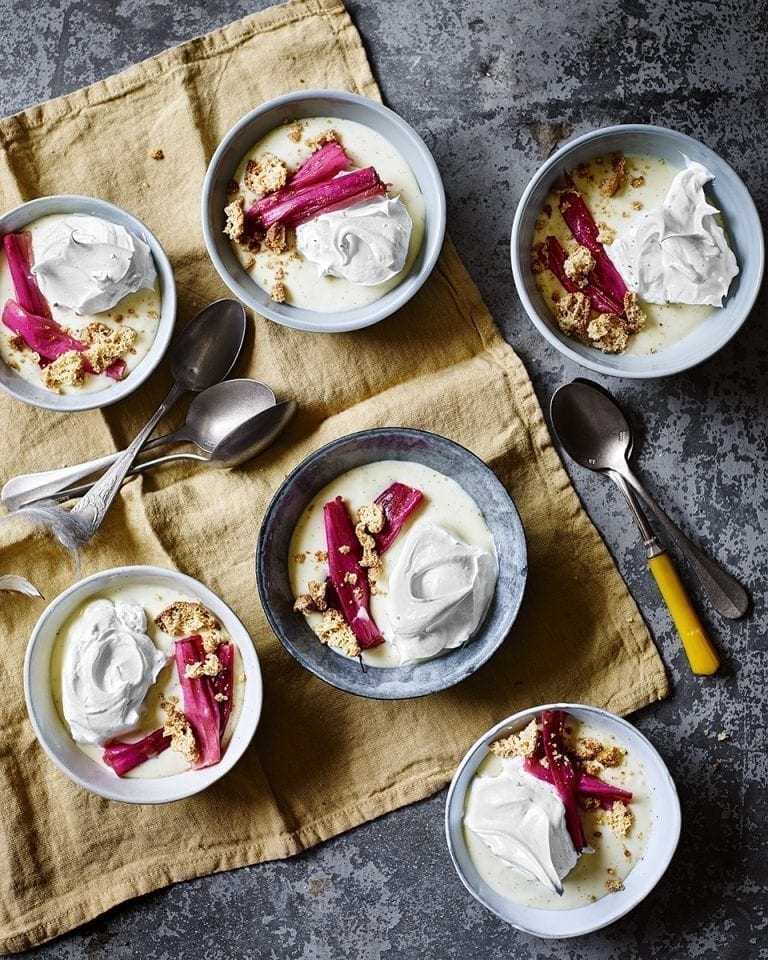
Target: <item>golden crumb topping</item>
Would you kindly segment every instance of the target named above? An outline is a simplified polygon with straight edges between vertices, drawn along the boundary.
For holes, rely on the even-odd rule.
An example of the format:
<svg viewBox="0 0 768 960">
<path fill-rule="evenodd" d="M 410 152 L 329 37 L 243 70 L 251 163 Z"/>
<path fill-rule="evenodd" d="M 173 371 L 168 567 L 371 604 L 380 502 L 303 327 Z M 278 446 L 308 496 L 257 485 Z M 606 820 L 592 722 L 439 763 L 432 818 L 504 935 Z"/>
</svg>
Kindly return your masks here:
<svg viewBox="0 0 768 960">
<path fill-rule="evenodd" d="M 187 664 L 185 668 L 185 677 L 192 679 L 198 679 L 204 677 L 214 677 L 220 674 L 223 669 L 223 665 L 216 653 L 208 653 L 203 661 Z"/>
<path fill-rule="evenodd" d="M 164 735 L 171 737 L 171 747 L 192 765 L 199 759 L 199 749 L 193 731 L 185 714 L 178 708 L 176 698 L 169 698 L 161 702 L 161 708 L 166 712 L 166 719 L 163 729 Z"/>
<path fill-rule="evenodd" d="M 626 349 L 629 339 L 629 334 L 626 326 L 621 318 L 613 314 L 601 313 L 592 319 L 587 326 L 586 335 L 593 343 L 597 347 L 606 353 L 620 353 Z"/>
<path fill-rule="evenodd" d="M 518 757 L 530 758 L 534 756 L 539 743 L 540 736 L 535 717 L 520 731 L 511 733 L 505 737 L 495 741 L 489 745 L 490 752 L 503 759 Z"/>
<path fill-rule="evenodd" d="M 584 287 L 587 283 L 589 278 L 589 274 L 594 270 L 596 263 L 595 259 L 590 250 L 584 246 L 578 245 L 565 261 L 563 267 L 565 274 L 580 287 Z"/>
<path fill-rule="evenodd" d="M 114 329 L 110 328 L 100 322 L 93 322 L 86 327 L 82 334 L 82 339 L 88 348 L 84 353 L 84 357 L 90 365 L 94 373 L 101 373 L 117 360 L 133 350 L 138 334 L 136 330 L 126 324 Z"/>
<path fill-rule="evenodd" d="M 596 816 L 597 822 L 609 826 L 611 830 L 617 838 L 622 839 L 626 838 L 629 834 L 634 821 L 634 816 L 630 808 L 621 801 L 614 801 L 610 809 L 603 811 Z"/>
<path fill-rule="evenodd" d="M 624 156 L 618 156 L 612 160 L 613 171 L 612 175 L 601 182 L 600 186 L 600 190 L 603 195 L 607 197 L 612 197 L 623 187 L 626 177 L 626 162 Z"/>
<path fill-rule="evenodd" d="M 224 233 L 232 240 L 239 243 L 242 241 L 245 235 L 245 217 L 244 200 L 242 196 L 238 195 L 231 203 L 224 208 L 224 212 L 227 218 L 224 230 Z"/>
<path fill-rule="evenodd" d="M 577 335 L 582 336 L 586 333 L 590 318 L 591 306 L 589 298 L 581 292 L 568 293 L 558 299 L 555 306 L 555 318 L 562 331 L 568 336 Z"/>
<path fill-rule="evenodd" d="M 43 383 L 48 389 L 59 392 L 62 386 L 66 385 L 75 386 L 81 385 L 84 381 L 86 372 L 83 365 L 84 360 L 82 352 L 71 350 L 62 354 L 41 370 L 41 378 Z"/>
<path fill-rule="evenodd" d="M 627 321 L 627 328 L 629 333 L 636 333 L 642 329 L 645 325 L 647 318 L 645 313 L 639 304 L 637 294 L 628 290 L 624 296 L 623 302 L 625 314 Z"/>
<path fill-rule="evenodd" d="M 361 648 L 353 632 L 339 611 L 331 609 L 324 611 L 321 623 L 314 629 L 321 643 L 326 644 L 339 650 L 348 656 L 355 657 L 360 656 Z"/>
<path fill-rule="evenodd" d="M 246 165 L 243 181 L 246 188 L 260 197 L 274 192 L 286 185 L 288 173 L 285 163 L 273 153 L 267 152 L 257 160 L 249 160 Z"/>
<path fill-rule="evenodd" d="M 220 631 L 220 624 L 212 614 L 198 601 L 176 600 L 160 612 L 154 619 L 155 625 L 168 635 L 178 637 Z"/>
<path fill-rule="evenodd" d="M 299 120 L 288 120 L 284 122 L 288 128 L 287 136 L 290 141 L 294 143 L 299 143 L 302 139 L 305 125 Z"/>
<path fill-rule="evenodd" d="M 308 594 L 303 594 L 296 598 L 293 606 L 293 610 L 304 614 L 315 612 L 324 612 L 329 608 L 326 599 L 327 583 L 324 581 L 310 581 L 308 584 Z"/>
<path fill-rule="evenodd" d="M 314 152 L 321 147 L 328 143 L 334 142 L 339 143 L 341 142 L 339 134 L 334 129 L 329 129 L 329 130 L 322 132 L 316 136 L 308 139 L 307 143 Z"/>
<path fill-rule="evenodd" d="M 270 226 L 263 239 L 263 245 L 271 252 L 277 254 L 283 253 L 287 247 L 287 242 L 286 229 L 283 224 L 278 222 Z"/>
<path fill-rule="evenodd" d="M 619 879 L 614 878 L 606 881 L 606 889 L 610 892 L 619 892 L 625 889 L 623 882 Z"/>
</svg>

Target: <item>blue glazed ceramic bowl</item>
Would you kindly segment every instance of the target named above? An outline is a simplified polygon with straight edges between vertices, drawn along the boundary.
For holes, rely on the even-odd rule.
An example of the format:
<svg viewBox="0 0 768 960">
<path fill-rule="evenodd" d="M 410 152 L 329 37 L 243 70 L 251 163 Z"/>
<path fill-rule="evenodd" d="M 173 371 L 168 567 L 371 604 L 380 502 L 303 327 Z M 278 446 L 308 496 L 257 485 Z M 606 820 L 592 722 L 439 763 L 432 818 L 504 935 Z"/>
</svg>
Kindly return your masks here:
<svg viewBox="0 0 768 960">
<path fill-rule="evenodd" d="M 460 445 L 438 435 L 406 428 L 381 428 L 355 433 L 330 443 L 305 459 L 286 479 L 273 498 L 263 522 L 256 552 L 257 579 L 263 608 L 278 639 L 300 664 L 328 683 L 347 692 L 378 699 L 402 699 L 421 696 L 450 687 L 471 675 L 491 657 L 508 635 L 514 623 L 522 601 L 527 572 L 526 540 L 518 511 L 499 479 L 480 459 Z M 479 631 L 466 645 L 430 661 L 393 668 L 368 667 L 365 673 L 356 660 L 349 660 L 321 644 L 302 616 L 292 610 L 294 599 L 289 580 L 289 549 L 292 533 L 308 502 L 326 485 L 346 471 L 379 460 L 404 460 L 417 462 L 453 478 L 476 501 L 493 536 L 497 552 L 499 576 L 491 608 Z"/>
<path fill-rule="evenodd" d="M 524 192 L 515 214 L 511 242 L 512 268 L 518 295 L 530 319 L 542 335 L 564 355 L 590 369 L 607 375 L 639 379 L 666 376 L 684 371 L 706 360 L 723 347 L 736 333 L 749 315 L 760 289 L 764 266 L 764 242 L 759 216 L 747 188 L 734 170 L 707 146 L 686 135 L 670 129 L 648 125 L 635 124 L 609 127 L 592 131 L 562 146 L 537 172 Z M 714 310 L 683 339 L 647 356 L 611 355 L 567 337 L 560 330 L 536 285 L 531 266 L 531 248 L 535 224 L 549 192 L 566 171 L 611 152 L 648 155 L 664 159 L 673 168 L 684 168 L 686 158 L 701 163 L 714 174 L 714 181 L 706 186 L 707 194 L 721 211 L 729 240 L 737 259 L 740 272 L 734 280 L 722 307 Z"/>
<path fill-rule="evenodd" d="M 202 197 L 202 221 L 206 247 L 217 272 L 235 296 L 264 317 L 283 325 L 311 332 L 345 332 L 369 326 L 394 313 L 418 291 L 432 271 L 441 250 L 445 233 L 446 209 L 444 190 L 438 169 L 426 145 L 413 128 L 395 113 L 378 102 L 345 91 L 317 90 L 288 94 L 262 104 L 241 119 L 224 137 L 211 160 L 205 178 Z M 228 202 L 227 187 L 243 157 L 259 141 L 287 118 L 308 118 L 317 116 L 338 117 L 363 124 L 381 135 L 399 151 L 415 176 L 424 200 L 426 221 L 422 246 L 410 270 L 400 283 L 373 303 L 337 313 L 318 312 L 274 301 L 247 273 L 236 258 L 229 240 L 223 232 L 225 224 L 224 208 Z"/>
</svg>

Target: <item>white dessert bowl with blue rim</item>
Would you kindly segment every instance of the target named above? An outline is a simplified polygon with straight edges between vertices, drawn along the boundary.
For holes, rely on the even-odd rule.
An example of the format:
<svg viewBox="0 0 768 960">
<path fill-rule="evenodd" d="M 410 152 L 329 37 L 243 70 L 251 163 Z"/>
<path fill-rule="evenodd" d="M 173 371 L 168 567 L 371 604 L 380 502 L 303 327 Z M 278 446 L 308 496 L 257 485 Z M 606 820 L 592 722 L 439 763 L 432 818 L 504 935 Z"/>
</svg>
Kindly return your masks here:
<svg viewBox="0 0 768 960">
<path fill-rule="evenodd" d="M 648 739 L 626 720 L 598 707 L 578 704 L 557 703 L 528 708 L 505 719 L 481 736 L 465 755 L 454 775 L 446 801 L 445 832 L 451 859 L 461 881 L 471 895 L 490 911 L 520 931 L 545 939 L 569 938 L 588 934 L 607 926 L 626 914 L 647 897 L 665 873 L 677 848 L 681 827 L 681 811 L 676 786 L 662 758 Z M 581 906 L 570 909 L 546 909 L 521 904 L 507 897 L 484 880 L 470 856 L 464 834 L 464 820 L 467 791 L 479 768 L 489 755 L 489 744 L 504 736 L 522 730 L 530 721 L 546 710 L 562 710 L 578 721 L 590 724 L 614 736 L 632 760 L 642 764 L 651 804 L 651 826 L 644 853 L 623 880 L 623 889 Z"/>
<path fill-rule="evenodd" d="M 51 195 L 28 201 L 0 216 L 0 238 L 8 234 L 22 231 L 39 219 L 53 215 L 67 216 L 72 215 L 97 217 L 123 227 L 131 234 L 141 239 L 149 246 L 159 281 L 161 301 L 158 325 L 152 344 L 144 357 L 122 380 L 112 382 L 100 390 L 60 394 L 27 381 L 0 359 L 0 388 L 17 399 L 37 407 L 59 412 L 77 412 L 105 407 L 121 400 L 133 393 L 150 377 L 166 353 L 175 325 L 177 308 L 176 287 L 171 263 L 160 242 L 143 223 L 127 211 L 112 203 L 92 197 L 73 195 Z"/>
<path fill-rule="evenodd" d="M 429 149 L 413 128 L 393 111 L 376 101 L 343 91 L 316 90 L 288 94 L 269 101 L 256 108 L 237 122 L 221 141 L 210 162 L 203 186 L 201 215 L 205 242 L 209 255 L 219 275 L 235 296 L 259 314 L 279 324 L 304 331 L 326 333 L 348 332 L 372 325 L 389 316 L 410 300 L 422 286 L 434 268 L 443 245 L 446 220 L 446 203 L 441 177 Z M 372 303 L 335 313 L 316 311 L 276 302 L 252 278 L 237 259 L 230 240 L 224 233 L 226 218 L 224 209 L 229 202 L 228 186 L 243 158 L 254 145 L 288 118 L 300 120 L 319 116 L 350 120 L 366 126 L 383 137 L 401 154 L 413 173 L 424 201 L 425 229 L 421 246 L 411 267 L 398 284 Z"/>
<path fill-rule="evenodd" d="M 223 777 L 234 767 L 250 743 L 258 725 L 263 699 L 261 669 L 251 637 L 232 609 L 204 584 L 175 570 L 152 566 L 124 566 L 99 572 L 80 581 L 55 598 L 41 615 L 30 637 L 24 663 L 24 691 L 29 718 L 39 743 L 52 762 L 67 776 L 82 788 L 107 799 L 129 803 L 154 804 L 179 800 L 202 791 Z M 120 777 L 85 754 L 76 744 L 54 701 L 52 682 L 52 656 L 58 635 L 69 619 L 88 601 L 109 593 L 109 589 L 133 585 L 171 589 L 198 600 L 214 615 L 237 648 L 244 675 L 243 698 L 232 733 L 219 763 L 199 770 L 192 769 L 164 777 Z"/>
<path fill-rule="evenodd" d="M 662 377 L 679 373 L 704 362 L 728 343 L 747 319 L 758 295 L 764 270 L 764 240 L 758 212 L 746 186 L 732 167 L 707 146 L 687 135 L 671 129 L 643 124 L 628 124 L 597 129 L 565 143 L 540 167 L 524 191 L 514 217 L 511 240 L 511 263 L 517 293 L 530 320 L 545 339 L 563 355 L 589 369 L 609 376 L 643 379 Z M 700 162 L 715 176 L 706 187 L 707 196 L 721 212 L 728 241 L 735 254 L 739 268 L 722 307 L 714 309 L 687 336 L 647 355 L 606 354 L 563 333 L 538 288 L 531 264 L 531 251 L 536 224 L 548 194 L 566 172 L 610 153 L 639 154 L 662 159 L 675 170 L 684 168 L 686 160 Z"/>
</svg>

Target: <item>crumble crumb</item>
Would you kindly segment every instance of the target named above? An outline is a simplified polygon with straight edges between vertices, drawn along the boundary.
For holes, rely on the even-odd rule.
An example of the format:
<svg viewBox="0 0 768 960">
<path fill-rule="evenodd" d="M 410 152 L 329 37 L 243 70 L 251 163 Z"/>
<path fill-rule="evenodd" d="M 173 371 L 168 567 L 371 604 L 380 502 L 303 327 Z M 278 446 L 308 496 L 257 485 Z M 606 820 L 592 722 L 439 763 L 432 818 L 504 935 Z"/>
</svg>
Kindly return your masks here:
<svg viewBox="0 0 768 960">
<path fill-rule="evenodd" d="M 598 231 L 597 240 L 602 244 L 609 245 L 613 243 L 616 237 L 616 230 L 609 225 L 603 222 L 598 222 Z"/>
<path fill-rule="evenodd" d="M 304 129 L 304 124 L 299 120 L 286 120 L 285 123 L 289 128 L 287 136 L 290 141 L 294 143 L 298 143 L 302 140 Z"/>
<path fill-rule="evenodd" d="M 84 357 L 96 374 L 101 373 L 118 359 L 133 350 L 138 334 L 135 329 L 127 325 L 122 326 L 115 330 L 111 329 L 103 324 L 95 322 L 88 325 L 82 333 L 82 341 L 89 347 L 84 353 Z"/>
<path fill-rule="evenodd" d="M 184 759 L 193 765 L 199 758 L 199 749 L 190 724 L 185 714 L 178 708 L 176 698 L 169 698 L 161 702 L 161 708 L 166 712 L 166 719 L 163 729 L 164 735 L 171 737 L 171 748 L 182 755 Z"/>
<path fill-rule="evenodd" d="M 156 149 L 151 151 L 149 155 L 151 159 L 156 160 L 163 160 L 165 157 L 164 153 L 162 149 Z"/>
<path fill-rule="evenodd" d="M 339 134 L 334 129 L 329 129 L 307 140 L 307 143 L 314 152 L 326 144 L 334 142 L 339 143 L 341 142 Z"/>
<path fill-rule="evenodd" d="M 357 639 L 339 611 L 331 609 L 324 612 L 322 621 L 315 630 L 321 643 L 326 644 L 339 650 L 348 656 L 355 657 L 360 656 L 361 650 Z"/>
<path fill-rule="evenodd" d="M 638 211 L 642 210 L 644 205 L 641 201 L 635 200 L 631 202 L 631 206 L 634 210 Z"/>
<path fill-rule="evenodd" d="M 355 572 L 347 571 L 344 576 L 344 583 L 348 584 L 353 586 L 357 584 L 358 576 Z"/>
<path fill-rule="evenodd" d="M 600 804 L 599 800 L 595 797 L 588 796 L 580 794 L 577 798 L 577 802 L 580 807 L 585 810 L 595 810 L 599 808 Z"/>
<path fill-rule="evenodd" d="M 624 296 L 624 309 L 627 322 L 627 328 L 630 333 L 635 333 L 641 330 L 645 325 L 647 318 L 645 313 L 639 304 L 637 294 L 628 290 Z"/>
<path fill-rule="evenodd" d="M 24 351 L 28 346 L 25 340 L 18 334 L 15 334 L 9 337 L 8 342 L 9 347 L 13 350 L 20 352 Z"/>
<path fill-rule="evenodd" d="M 283 253 L 287 248 L 286 228 L 283 224 L 278 222 L 269 227 L 263 240 L 264 246 L 271 252 L 277 254 Z"/>
<path fill-rule="evenodd" d="M 626 754 L 625 750 L 616 744 L 608 744 L 591 737 L 579 738 L 570 750 L 581 761 L 595 761 L 604 767 L 617 767 L 622 763 Z"/>
<path fill-rule="evenodd" d="M 610 809 L 603 812 L 597 816 L 597 822 L 609 826 L 616 837 L 620 839 L 624 839 L 628 836 L 634 821 L 634 816 L 630 808 L 621 801 L 616 800 L 612 805 Z"/>
<path fill-rule="evenodd" d="M 214 694 L 214 700 L 217 702 L 223 702 L 229 699 L 227 695 L 219 692 L 219 693 Z"/>
<path fill-rule="evenodd" d="M 306 557 L 307 557 L 306 553 L 300 553 L 295 555 L 294 559 L 296 563 L 302 564 L 306 561 Z"/>
<path fill-rule="evenodd" d="M 305 614 L 313 612 L 324 612 L 329 609 L 326 597 L 327 585 L 326 581 L 309 581 L 308 586 L 308 593 L 302 594 L 296 598 L 293 607 L 293 611 Z"/>
<path fill-rule="evenodd" d="M 505 759 L 516 757 L 534 757 L 539 741 L 539 731 L 534 717 L 521 731 L 511 733 L 507 736 L 491 743 L 489 747 L 490 751 L 500 758 Z"/>
<path fill-rule="evenodd" d="M 242 196 L 238 195 L 224 210 L 227 219 L 224 232 L 231 240 L 240 243 L 245 235 L 245 219 L 244 200 Z"/>
<path fill-rule="evenodd" d="M 624 885 L 622 881 L 618 879 L 610 879 L 606 881 L 606 889 L 610 892 L 619 892 L 625 889 Z"/>
<path fill-rule="evenodd" d="M 630 178 L 630 183 L 633 188 L 638 188 L 643 186 L 645 182 L 644 176 L 640 175 Z"/>
<path fill-rule="evenodd" d="M 231 196 L 237 194 L 239 194 L 240 186 L 237 180 L 233 179 L 230 179 L 227 184 L 227 194 Z"/>
<path fill-rule="evenodd" d="M 613 174 L 601 182 L 600 186 L 600 190 L 603 195 L 607 197 L 613 197 L 621 188 L 624 184 L 626 177 L 626 164 L 624 156 L 618 156 L 612 160 Z"/>
<path fill-rule="evenodd" d="M 556 320 L 562 331 L 567 335 L 584 335 L 589 324 L 591 305 L 589 300 L 583 293 L 568 293 L 558 299 L 556 304 L 555 313 Z"/>
<path fill-rule="evenodd" d="M 281 279 L 275 279 L 271 287 L 270 292 L 271 299 L 277 303 L 282 303 L 286 301 L 287 297 L 287 290 L 284 281 Z"/>
<path fill-rule="evenodd" d="M 168 635 L 178 637 L 217 631 L 221 629 L 219 623 L 213 615 L 198 601 L 176 600 L 160 612 L 154 619 L 155 625 Z"/>
<path fill-rule="evenodd" d="M 351 549 L 349 545 L 343 545 L 339 547 L 338 548 L 338 552 L 343 555 L 346 555 L 350 553 L 350 549 Z"/>
<path fill-rule="evenodd" d="M 313 555 L 316 563 L 324 563 L 328 561 L 328 554 L 326 550 L 316 550 Z"/>
<path fill-rule="evenodd" d="M 596 263 L 595 259 L 590 250 L 584 246 L 578 245 L 574 251 L 570 254 L 563 264 L 563 268 L 566 275 L 575 282 L 577 286 L 583 287 L 587 284 L 590 273 L 594 270 Z"/>
<path fill-rule="evenodd" d="M 725 740 L 729 739 L 729 735 L 726 731 L 722 731 L 717 734 L 716 739 L 721 742 L 725 741 Z"/>
<path fill-rule="evenodd" d="M 53 391 L 60 392 L 61 387 L 65 385 L 77 386 L 83 384 L 86 372 L 83 366 L 83 355 L 81 351 L 70 350 L 62 354 L 41 370 L 41 378 L 44 386 Z"/>
<path fill-rule="evenodd" d="M 282 188 L 286 184 L 288 173 L 285 163 L 272 153 L 267 152 L 258 160 L 249 160 L 246 165 L 243 181 L 247 189 L 259 196 L 263 196 L 274 192 Z"/>
<path fill-rule="evenodd" d="M 371 534 L 380 532 L 384 524 L 384 514 L 382 509 L 377 503 L 364 504 L 357 511 L 358 522 L 355 527 L 355 535 L 363 550 L 363 554 L 359 564 L 365 568 L 374 569 L 379 567 L 381 562 L 377 552 L 375 539 Z"/>
<path fill-rule="evenodd" d="M 216 653 L 208 653 L 203 661 L 193 663 L 185 665 L 185 677 L 192 679 L 197 679 L 203 677 L 215 677 L 222 671 L 223 665 Z"/>
<path fill-rule="evenodd" d="M 599 349 L 606 353 L 620 353 L 626 349 L 629 339 L 629 334 L 626 326 L 620 318 L 613 314 L 601 313 L 588 323 L 586 335 Z"/>
</svg>

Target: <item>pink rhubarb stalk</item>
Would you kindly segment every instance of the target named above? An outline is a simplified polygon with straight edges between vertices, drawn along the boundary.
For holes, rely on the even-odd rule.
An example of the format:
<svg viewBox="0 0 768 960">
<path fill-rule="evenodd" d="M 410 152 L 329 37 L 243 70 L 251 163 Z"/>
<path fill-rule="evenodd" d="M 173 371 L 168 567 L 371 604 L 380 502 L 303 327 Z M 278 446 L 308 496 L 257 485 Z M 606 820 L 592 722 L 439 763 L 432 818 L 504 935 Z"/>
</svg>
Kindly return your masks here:
<svg viewBox="0 0 768 960">
<path fill-rule="evenodd" d="M 632 801 L 633 797 L 632 793 L 617 786 L 607 783 L 578 769 L 576 773 L 578 794 L 586 796 L 594 797 L 602 802 L 608 802 L 621 801 L 628 804 Z M 554 785 L 554 775 L 550 769 L 542 765 L 538 759 L 532 758 L 526 758 L 524 765 L 525 770 L 538 779 L 548 783 Z"/>
<path fill-rule="evenodd" d="M 564 264 L 568 255 L 556 237 L 549 235 L 539 253 L 539 259 L 557 278 L 563 287 L 570 293 L 582 293 L 588 297 L 594 309 L 598 312 L 608 313 L 620 316 L 624 313 L 623 302 L 616 302 L 591 282 L 587 282 L 583 287 L 579 287 L 574 280 L 565 273 Z"/>
<path fill-rule="evenodd" d="M 218 701 L 220 729 L 220 739 L 223 739 L 231 711 L 232 705 L 234 678 L 233 668 L 234 664 L 234 645 L 230 643 L 222 643 L 218 647 L 216 652 L 222 665 L 222 671 L 216 676 L 212 678 L 212 683 L 214 698 L 218 695 L 222 695 L 226 698 Z"/>
<path fill-rule="evenodd" d="M 183 711 L 193 731 L 199 750 L 199 759 L 193 766 L 198 769 L 213 765 L 221 760 L 220 715 L 219 705 L 214 696 L 214 689 L 209 677 L 190 678 L 186 676 L 186 666 L 205 660 L 205 654 L 200 636 L 196 635 L 177 640 L 175 644 L 175 654 L 177 670 L 182 689 L 183 703 Z"/>
<path fill-rule="evenodd" d="M 571 760 L 567 755 L 563 740 L 563 731 L 565 720 L 564 710 L 542 711 L 542 738 L 544 749 L 553 778 L 553 783 L 565 807 L 566 827 L 578 854 L 588 845 L 580 819 L 577 803 L 577 773 Z"/>
<path fill-rule="evenodd" d="M 276 201 L 270 202 L 269 196 L 259 201 L 250 208 L 246 216 L 251 228 L 264 231 L 279 221 L 287 227 L 296 227 L 325 213 L 351 206 L 373 197 L 386 194 L 387 187 L 373 167 L 367 167 L 327 181 L 292 190 Z"/>
<path fill-rule="evenodd" d="M 324 516 L 330 579 L 339 601 L 343 615 L 363 649 L 369 649 L 383 643 L 384 639 L 370 612 L 370 589 L 366 570 L 361 566 L 362 548 L 355 534 L 355 528 L 343 499 L 338 497 L 324 506 Z"/>
<path fill-rule="evenodd" d="M 105 763 L 113 769 L 118 776 L 122 777 L 136 767 L 159 754 L 170 747 L 171 738 L 164 735 L 163 728 L 159 728 L 138 741 L 125 743 L 116 741 L 109 743 L 105 746 L 102 758 Z"/>
<path fill-rule="evenodd" d="M 598 239 L 599 229 L 583 198 L 571 177 L 565 174 L 565 189 L 559 193 L 559 209 L 572 234 L 579 244 L 588 248 L 594 256 L 596 264 L 593 275 L 595 285 L 612 300 L 622 305 L 619 315 L 623 312 L 623 298 L 627 291 L 626 285 Z"/>
<path fill-rule="evenodd" d="M 328 142 L 315 151 L 295 172 L 288 180 L 285 189 L 294 189 L 329 180 L 348 168 L 350 161 L 342 146 L 336 142 Z"/>
<path fill-rule="evenodd" d="M 379 555 L 383 554 L 395 540 L 408 517 L 419 506 L 423 499 L 423 492 L 399 482 L 394 482 L 376 498 L 375 502 L 383 509 L 385 521 L 383 529 L 379 533 L 374 535 L 376 542 L 376 548 Z"/>
<path fill-rule="evenodd" d="M 41 359 L 41 366 L 46 365 L 42 361 L 51 362 L 64 353 L 71 351 L 84 352 L 88 347 L 70 335 L 53 318 L 36 315 L 30 312 L 21 305 L 12 300 L 7 300 L 4 306 L 2 316 L 2 323 L 21 337 L 29 347 L 38 353 Z M 127 365 L 124 360 L 117 360 L 103 372 L 114 380 L 122 380 Z M 96 373 L 86 360 L 83 368 L 89 373 Z"/>
<path fill-rule="evenodd" d="M 36 278 L 32 272 L 33 259 L 32 236 L 27 230 L 19 233 L 9 234 L 3 237 L 3 244 L 6 254 L 17 301 L 23 308 L 33 314 L 46 318 L 52 318 L 49 305 L 39 288 Z"/>
</svg>

